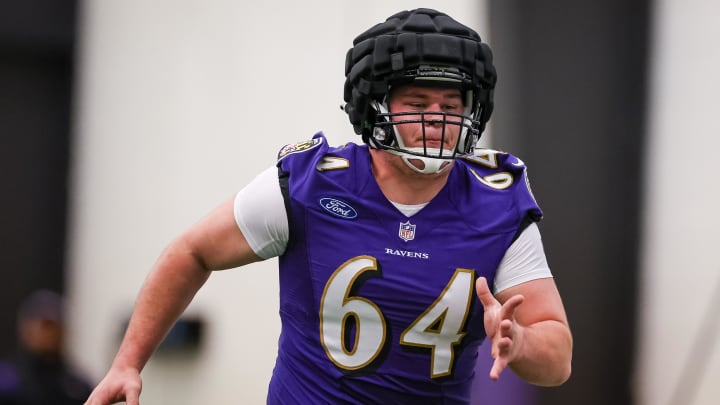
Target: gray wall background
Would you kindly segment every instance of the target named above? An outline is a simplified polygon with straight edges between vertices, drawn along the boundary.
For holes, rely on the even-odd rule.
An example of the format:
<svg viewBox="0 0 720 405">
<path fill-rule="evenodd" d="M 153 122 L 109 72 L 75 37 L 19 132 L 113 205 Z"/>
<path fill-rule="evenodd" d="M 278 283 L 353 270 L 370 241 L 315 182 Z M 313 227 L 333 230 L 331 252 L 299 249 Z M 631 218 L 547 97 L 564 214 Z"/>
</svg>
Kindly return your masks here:
<svg viewBox="0 0 720 405">
<path fill-rule="evenodd" d="M 2 183 L 0 247 L 7 266 L 1 277 L 0 320 L 9 326 L 0 337 L 4 353 L 13 348 L 14 313 L 18 300 L 35 287 L 51 287 L 67 293 L 72 324 L 68 349 L 72 360 L 97 380 L 103 375 L 119 342 L 121 330 L 146 271 L 169 240 L 221 200 L 228 197 L 272 161 L 278 147 L 324 129 L 334 143 L 356 141 L 340 109 L 343 55 L 355 34 L 400 8 L 437 7 L 476 27 L 494 48 L 500 75 L 496 110 L 483 144 L 516 153 L 528 163 L 535 193 L 547 216 L 541 226 L 551 264 L 567 306 L 576 341 L 573 378 L 563 388 L 531 390 L 540 404 L 712 404 L 719 393 L 720 359 L 717 348 L 717 290 L 720 274 L 714 253 L 720 219 L 713 213 L 720 204 L 720 184 L 712 153 L 719 145 L 718 105 L 720 58 L 715 50 L 720 31 L 713 18 L 720 10 L 712 0 L 572 2 L 467 1 L 342 3 L 318 0 L 303 2 L 278 1 L 247 5 L 227 0 L 172 2 L 168 0 L 112 2 L 30 0 L 0 3 L 0 155 Z M 147 403 L 262 403 L 275 349 L 277 321 L 274 261 L 215 275 L 187 313 L 209 321 L 200 351 L 156 356 L 144 373 Z"/>
<path fill-rule="evenodd" d="M 631 376 L 636 344 L 635 336 L 640 212 L 642 181 L 648 42 L 649 1 L 532 1 L 490 1 L 493 42 L 499 73 L 496 113 L 493 118 L 494 146 L 518 154 L 528 165 L 534 192 L 545 213 L 545 220 L 540 224 L 547 253 L 566 306 L 575 339 L 573 375 L 569 383 L 558 389 L 540 389 L 541 403 L 629 404 L 632 398 Z"/>
</svg>

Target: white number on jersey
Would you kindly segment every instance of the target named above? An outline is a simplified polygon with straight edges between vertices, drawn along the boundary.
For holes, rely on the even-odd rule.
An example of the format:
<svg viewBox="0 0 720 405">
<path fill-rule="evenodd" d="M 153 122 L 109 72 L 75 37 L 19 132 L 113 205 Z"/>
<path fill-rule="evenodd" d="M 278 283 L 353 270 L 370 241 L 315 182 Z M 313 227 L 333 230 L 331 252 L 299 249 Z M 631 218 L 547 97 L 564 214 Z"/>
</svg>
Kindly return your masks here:
<svg viewBox="0 0 720 405">
<path fill-rule="evenodd" d="M 460 343 L 465 334 L 463 330 L 469 311 L 472 295 L 472 288 L 474 276 L 472 270 L 458 269 L 437 300 L 401 334 L 400 343 L 404 345 L 424 347 L 431 349 L 432 357 L 431 376 L 434 378 L 449 375 L 454 361 L 454 346 Z"/>
<path fill-rule="evenodd" d="M 368 271 L 377 271 L 378 267 L 376 259 L 368 256 L 358 256 L 342 264 L 331 276 L 325 287 L 320 306 L 320 334 L 321 342 L 329 358 L 337 367 L 347 370 L 358 370 L 370 364 L 380 353 L 387 342 L 387 327 L 384 315 L 375 303 L 365 298 L 350 295 L 361 275 Z M 463 330 L 469 312 L 472 296 L 474 275 L 472 270 L 458 269 L 435 302 L 428 308 L 401 334 L 400 344 L 410 346 L 428 348 L 431 354 L 431 367 L 430 374 L 432 378 L 442 377 L 450 374 L 454 360 L 454 346 L 460 343 L 465 334 Z M 354 341 L 348 348 L 345 343 L 346 329 L 352 320 L 355 326 Z"/>
<path fill-rule="evenodd" d="M 500 172 L 492 174 L 486 176 L 482 176 L 472 169 L 469 170 L 477 180 L 488 187 L 499 190 L 503 190 L 511 186 L 514 182 L 514 178 L 512 174 L 508 172 Z M 498 160 L 497 156 L 503 152 L 490 149 L 476 149 L 474 155 L 465 157 L 463 159 L 494 169 L 498 168 Z M 524 165 L 522 161 L 517 160 L 519 165 Z"/>
</svg>

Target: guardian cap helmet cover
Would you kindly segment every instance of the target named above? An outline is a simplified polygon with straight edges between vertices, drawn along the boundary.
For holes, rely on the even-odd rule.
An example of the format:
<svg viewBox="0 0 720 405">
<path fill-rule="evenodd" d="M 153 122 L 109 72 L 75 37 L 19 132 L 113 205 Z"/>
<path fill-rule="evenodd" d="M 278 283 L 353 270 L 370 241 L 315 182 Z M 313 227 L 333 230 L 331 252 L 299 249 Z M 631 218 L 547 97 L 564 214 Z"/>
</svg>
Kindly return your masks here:
<svg viewBox="0 0 720 405">
<path fill-rule="evenodd" d="M 394 14 L 384 22 L 376 25 L 354 39 L 352 48 L 347 52 L 345 70 L 346 79 L 344 90 L 345 110 L 354 129 L 370 147 L 381 149 L 409 158 L 420 158 L 426 162 L 439 159 L 444 161 L 472 153 L 476 144 L 490 117 L 493 107 L 493 92 L 496 81 L 496 72 L 492 62 L 492 54 L 488 45 L 483 43 L 476 32 L 445 14 L 431 9 L 415 9 Z M 392 87 L 412 83 L 421 84 L 425 86 L 452 86 L 461 90 L 466 111 L 461 115 L 437 112 L 420 114 L 420 120 L 414 113 L 414 119 L 410 121 L 388 110 L 388 95 Z M 444 128 L 448 125 L 461 125 L 459 138 L 454 150 L 433 149 L 425 147 L 406 148 L 401 139 L 395 132 L 395 124 L 429 121 L 435 123 L 442 122 Z M 423 172 L 410 164 L 405 162 L 416 170 Z M 432 166 L 438 167 L 439 162 Z"/>
</svg>

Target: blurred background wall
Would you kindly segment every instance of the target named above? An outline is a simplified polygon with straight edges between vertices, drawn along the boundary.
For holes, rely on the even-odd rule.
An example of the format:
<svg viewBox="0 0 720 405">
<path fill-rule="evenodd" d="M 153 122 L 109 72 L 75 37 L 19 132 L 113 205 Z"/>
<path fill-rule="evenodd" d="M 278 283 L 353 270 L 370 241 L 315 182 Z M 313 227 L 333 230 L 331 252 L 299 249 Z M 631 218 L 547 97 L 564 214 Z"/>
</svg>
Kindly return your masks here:
<svg viewBox="0 0 720 405">
<path fill-rule="evenodd" d="M 14 345 L 15 327 L 15 311 L 21 300 L 36 288 L 62 289 L 64 276 L 66 213 L 66 180 L 70 154 L 70 128 L 73 81 L 76 17 L 76 2 L 71 0 L 49 1 L 30 0 L 26 2 L 0 1 L 0 185 L 0 250 L 4 267 L 0 274 L 0 349 L 5 353 Z"/>
<path fill-rule="evenodd" d="M 541 404 L 573 403 L 627 404 L 632 401 L 631 372 L 636 345 L 635 332 L 638 268 L 637 258 L 645 115 L 646 66 L 649 10 L 649 1 L 608 0 L 603 2 L 581 1 L 490 1 L 493 42 L 499 72 L 496 113 L 493 117 L 495 147 L 515 152 L 527 163 L 534 193 L 545 213 L 545 219 L 540 225 L 547 253 L 566 306 L 574 337 L 573 375 L 569 384 L 557 389 L 541 390 Z"/>
<path fill-rule="evenodd" d="M 423 6 L 437 8 L 476 28 L 493 47 L 499 72 L 496 112 L 482 144 L 513 152 L 527 161 L 536 196 L 547 215 L 541 226 L 551 265 L 566 303 L 576 342 L 573 378 L 560 389 L 534 389 L 505 376 L 503 384 L 488 384 L 481 364 L 478 390 L 494 390 L 517 404 L 713 404 L 720 393 L 715 381 L 720 375 L 717 329 L 720 268 L 713 252 L 719 220 L 714 211 L 720 204 L 719 170 L 712 157 L 720 132 L 716 118 L 720 57 L 715 48 L 720 32 L 713 20 L 720 6 L 709 0 L 568 1 L 409 1 L 345 3 L 327 0 L 266 2 L 133 0 L 123 2 L 32 0 L 0 3 L 0 170 L 2 181 L 0 247 L 7 267 L 2 276 L 0 321 L 8 326 L 0 336 L 3 352 L 13 347 L 15 309 L 20 299 L 34 288 L 49 287 L 67 293 L 72 326 L 67 346 L 73 361 L 98 381 L 112 360 L 139 286 L 163 247 L 178 233 L 235 192 L 263 168 L 272 165 L 278 148 L 323 130 L 333 144 L 357 140 L 340 108 L 345 54 L 355 35 L 396 11 Z M 215 274 L 187 311 L 186 318 L 205 321 L 204 334 L 197 349 L 158 352 L 144 372 L 146 404 L 262 403 L 274 359 L 278 330 L 276 261 Z"/>
<path fill-rule="evenodd" d="M 648 140 L 645 150 L 645 172 L 642 238 L 640 261 L 642 270 L 640 298 L 638 304 L 638 359 L 634 379 L 640 404 L 715 404 L 720 396 L 720 292 L 720 264 L 718 254 L 720 219 L 716 212 L 720 206 L 720 167 L 714 157 L 720 148 L 720 123 L 718 119 L 720 86 L 720 54 L 717 50 L 720 28 L 714 17 L 720 13 L 720 3 L 709 0 L 693 0 L 685 2 L 656 1 L 650 63 L 651 69 L 648 97 Z"/>
</svg>

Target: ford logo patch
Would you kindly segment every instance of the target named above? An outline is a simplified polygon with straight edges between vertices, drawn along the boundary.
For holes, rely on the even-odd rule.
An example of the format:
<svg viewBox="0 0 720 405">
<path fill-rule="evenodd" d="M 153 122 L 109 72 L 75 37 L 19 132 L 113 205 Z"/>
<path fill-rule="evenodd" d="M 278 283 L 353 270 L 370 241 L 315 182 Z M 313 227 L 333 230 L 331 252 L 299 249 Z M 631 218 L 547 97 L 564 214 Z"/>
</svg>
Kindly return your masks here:
<svg viewBox="0 0 720 405">
<path fill-rule="evenodd" d="M 357 217 L 357 211 L 352 207 L 348 204 L 340 200 L 330 197 L 320 198 L 319 203 L 322 208 L 333 215 L 345 219 L 353 219 Z"/>
</svg>

